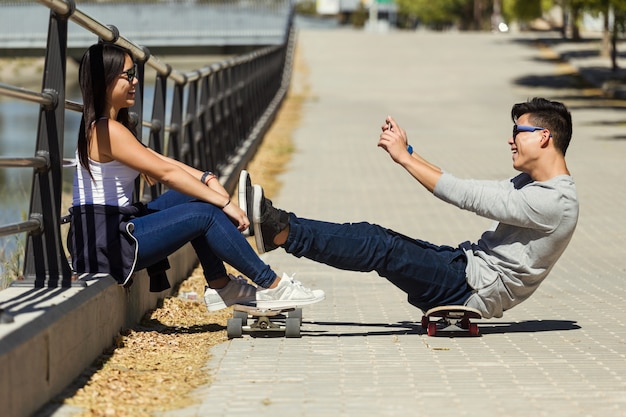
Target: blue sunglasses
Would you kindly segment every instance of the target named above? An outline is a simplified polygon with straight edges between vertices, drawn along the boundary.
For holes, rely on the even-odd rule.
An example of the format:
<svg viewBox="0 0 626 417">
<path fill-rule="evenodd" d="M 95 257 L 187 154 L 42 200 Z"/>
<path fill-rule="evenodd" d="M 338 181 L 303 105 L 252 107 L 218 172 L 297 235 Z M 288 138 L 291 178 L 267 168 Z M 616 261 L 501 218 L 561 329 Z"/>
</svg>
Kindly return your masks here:
<svg viewBox="0 0 626 417">
<path fill-rule="evenodd" d="M 521 132 L 533 132 L 539 130 L 547 130 L 543 127 L 529 126 L 513 124 L 513 139 L 515 139 L 518 133 Z M 552 135 L 550 132 L 550 137 L 552 137 Z"/>
</svg>

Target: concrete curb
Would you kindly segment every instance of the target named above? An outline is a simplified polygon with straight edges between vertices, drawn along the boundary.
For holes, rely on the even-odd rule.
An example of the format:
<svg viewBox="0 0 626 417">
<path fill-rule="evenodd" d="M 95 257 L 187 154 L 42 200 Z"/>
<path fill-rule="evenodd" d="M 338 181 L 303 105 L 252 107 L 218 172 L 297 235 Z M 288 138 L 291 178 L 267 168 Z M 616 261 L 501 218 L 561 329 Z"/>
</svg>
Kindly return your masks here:
<svg viewBox="0 0 626 417">
<path fill-rule="evenodd" d="M 104 274 L 88 281 L 85 288 L 74 287 L 65 289 L 39 289 L 19 287 L 11 287 L 0 292 L 0 304 L 14 316 L 14 322 L 0 325 L 0 400 L 3 417 L 29 416 L 56 395 L 69 384 L 102 353 L 103 349 L 112 345 L 115 337 L 122 330 L 138 322 L 148 310 L 154 308 L 159 300 L 171 294 L 173 289 L 159 293 L 149 293 L 149 278 L 143 269 L 134 275 L 134 284 L 128 289 L 121 288 L 112 277 Z M 197 262 L 192 246 L 188 245 L 169 257 L 171 266 L 168 275 L 173 288 L 191 273 Z"/>
</svg>

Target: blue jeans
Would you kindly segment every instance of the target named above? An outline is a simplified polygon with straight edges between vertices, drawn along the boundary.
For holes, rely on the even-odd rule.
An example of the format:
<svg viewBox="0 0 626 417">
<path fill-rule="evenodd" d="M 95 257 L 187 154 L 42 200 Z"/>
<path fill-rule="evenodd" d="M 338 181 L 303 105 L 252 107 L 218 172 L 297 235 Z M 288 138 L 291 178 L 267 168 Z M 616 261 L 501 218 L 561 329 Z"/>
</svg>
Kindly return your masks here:
<svg viewBox="0 0 626 417">
<path fill-rule="evenodd" d="M 341 269 L 362 272 L 376 271 L 380 275 L 408 294 L 408 302 L 424 311 L 436 306 L 445 305 L 462 305 L 473 292 L 466 280 L 467 258 L 461 249 L 447 246 L 439 246 L 410 238 L 380 226 L 367 223 L 353 223 L 339 224 L 299 218 L 290 212 L 290 230 L 289 235 L 283 247 L 287 252 L 297 257 L 303 257 Z"/>
<path fill-rule="evenodd" d="M 227 263 L 262 287 L 269 287 L 276 278 L 275 272 L 259 258 L 247 241 L 221 209 L 211 204 L 197 200 L 175 191 L 168 191 L 146 205 L 150 214 L 132 219 L 134 226 L 133 236 L 138 240 L 138 258 L 136 270 L 145 268 L 165 258 L 186 244 L 190 241 L 202 265 L 207 282 L 227 276 L 223 261 Z"/>
</svg>

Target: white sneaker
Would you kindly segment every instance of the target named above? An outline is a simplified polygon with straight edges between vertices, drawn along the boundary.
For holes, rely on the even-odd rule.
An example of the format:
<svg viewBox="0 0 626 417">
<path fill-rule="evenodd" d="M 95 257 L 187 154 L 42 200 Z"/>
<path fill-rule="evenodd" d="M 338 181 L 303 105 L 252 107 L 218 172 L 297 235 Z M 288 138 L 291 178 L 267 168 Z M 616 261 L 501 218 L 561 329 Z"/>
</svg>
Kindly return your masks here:
<svg viewBox="0 0 626 417">
<path fill-rule="evenodd" d="M 276 288 L 270 289 L 257 289 L 256 296 L 257 307 L 262 308 L 279 308 L 296 307 L 304 305 L 313 304 L 321 301 L 325 299 L 325 294 L 323 290 L 311 290 L 303 286 L 300 282 L 296 280 L 284 273 Z"/>
<path fill-rule="evenodd" d="M 220 289 L 214 289 L 206 286 L 204 297 L 208 311 L 215 311 L 223 309 L 234 304 L 238 304 L 254 306 L 256 302 L 257 287 L 249 283 L 246 279 L 241 276 L 237 277 L 229 275 L 230 281 L 226 286 Z"/>
</svg>

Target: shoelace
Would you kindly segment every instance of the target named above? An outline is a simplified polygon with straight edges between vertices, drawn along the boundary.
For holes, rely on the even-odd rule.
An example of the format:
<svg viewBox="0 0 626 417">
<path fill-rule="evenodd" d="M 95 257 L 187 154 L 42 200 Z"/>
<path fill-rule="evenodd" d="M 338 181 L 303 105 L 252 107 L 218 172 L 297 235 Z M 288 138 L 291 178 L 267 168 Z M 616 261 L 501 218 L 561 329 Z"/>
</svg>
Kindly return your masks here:
<svg viewBox="0 0 626 417">
<path fill-rule="evenodd" d="M 301 282 L 293 278 L 295 275 L 295 273 L 290 276 L 285 274 L 285 276 L 284 277 L 288 278 L 292 283 L 295 286 L 299 288 L 309 295 L 313 295 L 312 291 L 308 288 L 304 286 Z"/>
</svg>

